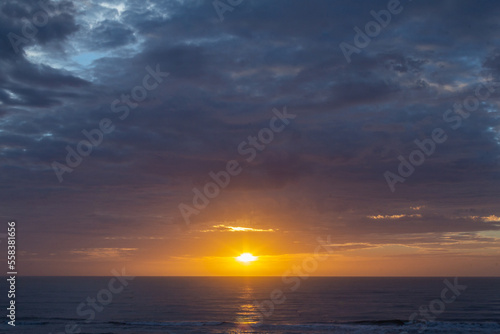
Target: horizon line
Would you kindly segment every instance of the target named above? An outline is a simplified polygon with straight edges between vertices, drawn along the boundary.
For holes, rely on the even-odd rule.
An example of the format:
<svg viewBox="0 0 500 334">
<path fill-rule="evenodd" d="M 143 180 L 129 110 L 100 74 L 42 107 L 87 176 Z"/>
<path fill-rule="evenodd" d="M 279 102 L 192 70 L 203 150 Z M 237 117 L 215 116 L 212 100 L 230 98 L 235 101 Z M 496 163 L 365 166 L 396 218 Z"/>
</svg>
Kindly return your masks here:
<svg viewBox="0 0 500 334">
<path fill-rule="evenodd" d="M 150 277 L 155 277 L 161 278 L 161 277 L 184 278 L 231 278 L 229 277 L 238 278 L 257 278 L 261 277 L 274 278 L 279 278 L 284 276 L 268 275 L 197 275 L 142 275 L 138 276 L 130 275 L 126 275 L 123 277 L 136 277 L 134 278 L 143 277 L 147 278 Z M 446 278 L 450 277 L 473 278 L 500 278 L 500 276 L 472 276 L 450 275 L 437 275 L 433 276 L 307 276 L 307 278 Z M 8 277 L 12 276 L 21 277 L 115 277 L 115 275 L 21 275 L 2 275 L 2 277 Z"/>
</svg>

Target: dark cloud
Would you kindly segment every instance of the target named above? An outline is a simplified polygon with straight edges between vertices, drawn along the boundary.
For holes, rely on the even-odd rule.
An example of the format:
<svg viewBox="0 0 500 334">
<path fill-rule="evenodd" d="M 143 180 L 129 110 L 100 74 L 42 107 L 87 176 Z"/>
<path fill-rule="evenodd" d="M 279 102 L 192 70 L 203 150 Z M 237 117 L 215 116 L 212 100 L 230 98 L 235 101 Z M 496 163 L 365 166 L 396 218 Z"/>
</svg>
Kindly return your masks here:
<svg viewBox="0 0 500 334">
<path fill-rule="evenodd" d="M 0 10 L 0 14 L 2 25 L 0 25 L 1 39 L 1 43 L 6 48 L 2 48 L 6 55 L 12 55 L 11 50 L 17 53 L 21 52 L 28 46 L 39 44 L 45 45 L 51 42 L 57 43 L 63 41 L 69 36 L 78 30 L 74 17 L 75 11 L 72 2 L 66 1 L 62 1 L 56 2 L 51 0 L 45 1 L 28 0 L 23 2 L 11 1 L 4 1 L 1 5 Z"/>
<path fill-rule="evenodd" d="M 132 29 L 129 28 L 123 24 L 113 21 L 107 20 L 102 21 L 99 25 L 92 30 L 91 37 L 92 41 L 95 41 L 92 44 L 93 49 L 100 50 L 109 48 L 113 48 L 135 42 L 136 40 Z"/>
<path fill-rule="evenodd" d="M 426 1 L 402 2 L 403 11 L 348 63 L 338 45 L 342 42 L 353 43 L 355 25 L 361 27 L 372 18 L 369 11 L 385 9 L 388 1 L 310 1 L 245 1 L 220 22 L 210 2 L 157 1 L 147 6 L 135 1 L 111 1 L 107 6 L 95 4 L 82 9 L 77 3 L 63 2 L 44 27 L 16 53 L 7 37 L 10 31 L 22 36 L 22 17 L 31 17 L 39 8 L 36 1 L 2 3 L 0 11 L 0 172 L 2 212 L 26 222 L 26 237 L 33 241 L 41 228 L 95 242 L 91 246 L 98 248 L 95 232 L 112 233 L 113 227 L 123 223 L 123 235 L 142 223 L 147 231 L 160 227 L 168 229 L 181 219 L 177 205 L 192 200 L 192 189 L 210 181 L 209 172 L 223 170 L 228 160 L 239 160 L 244 171 L 195 220 L 200 224 L 238 218 L 252 211 L 258 222 L 272 221 L 283 230 L 315 233 L 320 229 L 335 229 L 342 241 L 364 242 L 367 234 L 377 234 L 381 244 L 393 237 L 413 243 L 408 235 L 433 234 L 437 239 L 448 233 L 473 233 L 464 237 L 480 242 L 480 231 L 498 231 L 498 224 L 481 224 L 469 216 L 498 215 L 499 186 L 500 126 L 496 91 L 454 130 L 442 115 L 457 102 L 463 103 L 490 74 L 499 79 L 498 38 L 500 3 L 480 0 L 481 5 L 465 1 Z M 399 154 L 407 158 L 417 147 L 413 140 L 429 138 L 436 127 L 445 129 L 448 139 L 392 193 L 382 175 L 387 169 L 397 174 Z M 97 128 L 102 118 L 110 118 L 115 128 L 73 172 L 64 174 L 64 182 L 60 184 L 51 166 L 53 161 L 65 162 L 67 144 L 74 148 L 84 138 L 82 131 Z M 239 144 L 269 125 L 273 108 L 284 109 L 298 116 L 250 163 L 238 151 Z M 123 120 L 111 108 L 113 102 L 142 84 L 148 67 L 171 73 Z M 419 218 L 373 221 L 366 216 L 408 214 L 416 203 L 425 205 L 427 211 Z M 466 205 L 476 213 L 456 213 Z M 423 238 L 420 243 L 432 243 L 432 236 Z"/>
</svg>

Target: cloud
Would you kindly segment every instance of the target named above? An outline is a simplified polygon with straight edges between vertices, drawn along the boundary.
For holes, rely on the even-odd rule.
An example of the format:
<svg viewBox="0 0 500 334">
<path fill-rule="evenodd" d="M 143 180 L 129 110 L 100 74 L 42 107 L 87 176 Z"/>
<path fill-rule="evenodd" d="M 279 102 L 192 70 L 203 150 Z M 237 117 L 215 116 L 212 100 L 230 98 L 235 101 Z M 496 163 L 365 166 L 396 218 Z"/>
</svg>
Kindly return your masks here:
<svg viewBox="0 0 500 334">
<path fill-rule="evenodd" d="M 414 214 L 408 215 L 404 214 L 401 214 L 397 215 L 385 215 L 367 216 L 367 217 L 371 219 L 398 219 L 407 217 L 410 218 L 420 218 L 423 216 L 420 214 Z"/>
<path fill-rule="evenodd" d="M 479 219 L 485 222 L 500 222 L 500 217 L 499 217 L 495 215 L 492 215 L 484 217 L 475 216 L 471 216 L 468 218 L 473 219 Z"/>
<path fill-rule="evenodd" d="M 137 248 L 90 248 L 88 249 L 84 249 L 72 250 L 71 254 L 83 257 L 90 260 L 105 260 L 122 258 L 127 257 L 137 250 Z"/>
<path fill-rule="evenodd" d="M 275 232 L 275 230 L 273 229 L 261 229 L 246 227 L 232 226 L 228 226 L 220 224 L 218 225 L 211 226 L 213 227 L 213 229 L 205 230 L 200 231 L 202 232 Z"/>
<path fill-rule="evenodd" d="M 22 35 L 23 21 L 39 11 L 38 1 L 3 1 L 0 10 L 0 208 L 4 218 L 15 217 L 25 223 L 27 251 L 39 254 L 77 252 L 72 254 L 122 256 L 122 247 L 142 249 L 149 236 L 177 234 L 175 223 L 183 220 L 178 211 L 179 203 L 193 201 L 192 189 L 212 181 L 208 173 L 223 170 L 229 160 L 237 160 L 246 167 L 196 219 L 194 230 L 229 232 L 260 232 L 259 237 L 277 237 L 288 232 L 304 243 L 315 234 L 334 232 L 340 244 L 389 244 L 392 237 L 402 244 L 441 242 L 432 247 L 458 247 L 458 235 L 478 249 L 494 241 L 481 239 L 476 233 L 497 233 L 499 190 L 500 122 L 497 90 L 454 131 L 443 119 L 443 113 L 472 94 L 480 82 L 500 80 L 500 56 L 495 41 L 500 15 L 500 3 L 486 0 L 481 6 L 460 2 L 419 1 L 406 4 L 404 11 L 347 65 L 338 43 L 354 39 L 354 26 L 363 26 L 374 7 L 373 1 L 340 2 L 287 0 L 247 2 L 227 14 L 222 24 L 208 2 L 163 1 L 151 2 L 123 1 L 93 2 L 84 7 L 76 2 L 59 1 L 62 11 L 53 14 L 46 25 L 16 53 L 7 37 L 10 32 Z M 60 185 L 51 167 L 52 161 L 65 162 L 68 145 L 74 148 L 83 137 L 82 131 L 95 128 L 104 117 L 112 120 L 116 128 Z M 448 138 L 392 195 L 382 173 L 397 170 L 400 156 L 408 157 L 417 147 L 413 141 L 428 139 L 437 126 L 445 130 Z M 238 145 L 269 125 L 272 108 L 285 106 L 298 117 L 249 163 L 238 151 Z M 112 102 L 141 84 L 148 65 L 172 74 L 122 121 L 110 109 Z M 53 245 L 38 237 L 42 225 L 44 232 L 68 237 L 68 243 Z M 111 243 L 130 242 L 105 248 L 93 242 L 104 239 Z M 442 235 L 456 233 L 452 244 Z"/>
<path fill-rule="evenodd" d="M 489 222 L 500 222 L 500 218 L 499 216 L 491 215 L 489 216 L 481 218 L 484 220 L 482 221 Z"/>
<path fill-rule="evenodd" d="M 90 39 L 97 42 L 91 45 L 94 50 L 100 50 L 122 46 L 136 42 L 136 39 L 134 35 L 134 31 L 130 28 L 123 24 L 115 21 L 108 20 L 104 20 L 99 23 L 96 27 L 92 29 Z"/>
</svg>

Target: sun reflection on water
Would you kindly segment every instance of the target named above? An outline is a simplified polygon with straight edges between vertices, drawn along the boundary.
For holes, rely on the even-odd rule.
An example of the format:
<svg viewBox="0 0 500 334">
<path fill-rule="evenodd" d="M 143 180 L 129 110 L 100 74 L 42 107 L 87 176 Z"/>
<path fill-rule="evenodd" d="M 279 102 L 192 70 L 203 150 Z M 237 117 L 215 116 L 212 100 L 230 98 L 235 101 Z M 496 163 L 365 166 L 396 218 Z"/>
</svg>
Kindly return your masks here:
<svg viewBox="0 0 500 334">
<path fill-rule="evenodd" d="M 251 325 L 258 323 L 260 319 L 260 314 L 257 309 L 253 303 L 255 299 L 253 289 L 247 281 L 246 284 L 241 287 L 241 295 L 239 296 L 240 304 L 237 311 L 235 319 L 235 323 L 237 328 L 237 333 L 244 333 L 247 331 L 252 329 Z"/>
</svg>

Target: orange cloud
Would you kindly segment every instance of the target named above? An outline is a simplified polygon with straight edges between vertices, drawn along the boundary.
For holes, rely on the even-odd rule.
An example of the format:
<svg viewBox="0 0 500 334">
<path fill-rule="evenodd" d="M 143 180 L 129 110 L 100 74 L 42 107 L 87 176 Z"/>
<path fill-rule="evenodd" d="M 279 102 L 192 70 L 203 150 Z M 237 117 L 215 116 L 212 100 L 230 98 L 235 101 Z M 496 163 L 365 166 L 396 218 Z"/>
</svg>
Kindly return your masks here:
<svg viewBox="0 0 500 334">
<path fill-rule="evenodd" d="M 218 232 L 216 231 L 225 232 L 275 232 L 275 230 L 273 229 L 259 229 L 246 227 L 228 226 L 221 224 L 212 226 L 213 228 L 214 229 L 203 230 L 200 232 Z"/>
<path fill-rule="evenodd" d="M 398 219 L 406 217 L 410 218 L 415 217 L 420 218 L 423 216 L 420 214 L 413 214 L 411 215 L 401 214 L 399 215 L 383 215 L 371 216 L 367 216 L 368 218 L 373 219 Z"/>
<path fill-rule="evenodd" d="M 137 248 L 89 248 L 76 250 L 71 251 L 71 254 L 80 255 L 87 258 L 94 259 L 104 259 L 115 258 L 113 259 L 125 257 L 129 255 L 137 250 Z"/>
</svg>

